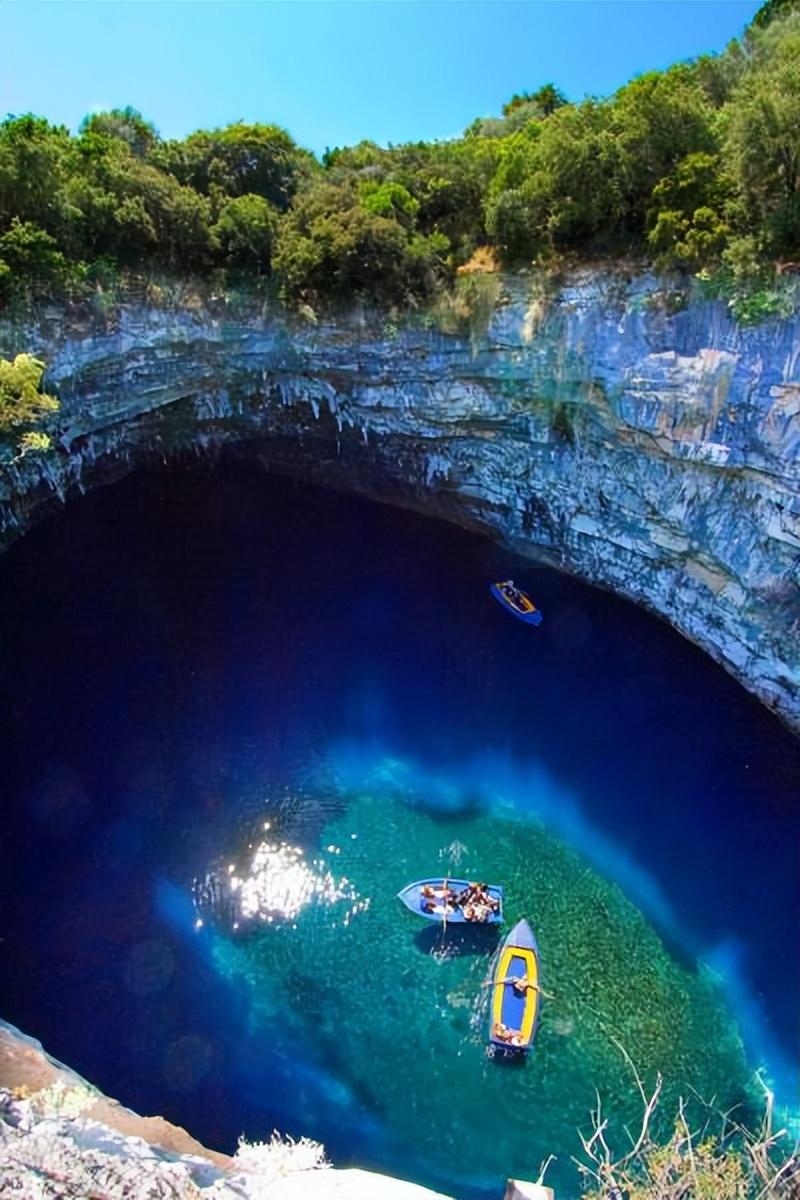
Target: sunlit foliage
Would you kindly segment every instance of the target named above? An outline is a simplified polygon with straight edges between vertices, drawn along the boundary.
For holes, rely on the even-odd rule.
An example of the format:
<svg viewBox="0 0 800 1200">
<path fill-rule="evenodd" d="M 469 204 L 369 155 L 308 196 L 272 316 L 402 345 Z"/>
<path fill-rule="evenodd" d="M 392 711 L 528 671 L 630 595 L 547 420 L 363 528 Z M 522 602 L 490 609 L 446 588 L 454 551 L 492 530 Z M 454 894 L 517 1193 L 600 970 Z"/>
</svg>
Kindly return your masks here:
<svg viewBox="0 0 800 1200">
<path fill-rule="evenodd" d="M 113 109 L 107 112 L 94 113 L 84 119 L 81 125 L 81 133 L 90 132 L 117 138 L 125 143 L 134 155 L 143 159 L 151 152 L 158 141 L 158 134 L 153 124 L 145 120 L 139 112 L 130 106 L 123 109 Z"/>
<path fill-rule="evenodd" d="M 37 422 L 43 417 L 58 410 L 58 401 L 39 390 L 45 365 L 28 353 L 17 354 L 13 361 L 0 358 L 0 437 L 6 438 L 10 435 L 19 434 L 20 427 Z M 23 433 L 19 441 L 19 448 L 22 453 L 46 451 L 50 446 L 50 438 L 44 432 L 27 430 Z"/>
<path fill-rule="evenodd" d="M 555 110 L 567 103 L 567 97 L 552 83 L 547 83 L 533 93 L 515 93 L 510 100 L 503 107 L 503 115 L 507 116 L 520 107 L 530 105 L 534 106 L 539 116 L 544 117 L 551 115 Z"/>
</svg>

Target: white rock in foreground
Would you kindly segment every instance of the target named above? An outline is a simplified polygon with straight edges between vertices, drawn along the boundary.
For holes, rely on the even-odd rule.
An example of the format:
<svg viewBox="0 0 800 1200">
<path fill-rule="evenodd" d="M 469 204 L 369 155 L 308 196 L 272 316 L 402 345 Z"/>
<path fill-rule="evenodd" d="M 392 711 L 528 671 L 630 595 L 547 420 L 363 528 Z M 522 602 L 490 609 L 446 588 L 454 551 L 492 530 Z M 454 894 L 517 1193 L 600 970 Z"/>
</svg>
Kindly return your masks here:
<svg viewBox="0 0 800 1200">
<path fill-rule="evenodd" d="M 306 1200 L 448 1200 L 427 1190 L 400 1180 L 359 1170 L 335 1170 L 328 1165 L 322 1145 L 305 1138 L 295 1141 L 274 1134 L 268 1142 L 253 1144 L 242 1141 L 234 1157 L 209 1150 L 181 1129 L 160 1118 L 143 1117 L 109 1099 L 68 1068 L 48 1056 L 38 1042 L 0 1020 L 0 1196 L 29 1200 Z"/>
<path fill-rule="evenodd" d="M 300 1200 L 374 1200 L 448 1200 L 423 1188 L 397 1179 L 360 1170 L 334 1170 L 325 1162 L 323 1148 L 305 1138 L 296 1143 L 274 1135 L 272 1141 L 257 1147 L 244 1145 L 226 1170 L 197 1155 L 175 1155 L 135 1136 L 125 1135 L 101 1123 L 77 1114 L 94 1102 L 89 1090 L 50 1087 L 52 1105 L 39 1093 L 21 1100 L 6 1088 L 0 1088 L 0 1174 L 2 1194 L 32 1200 Z"/>
</svg>

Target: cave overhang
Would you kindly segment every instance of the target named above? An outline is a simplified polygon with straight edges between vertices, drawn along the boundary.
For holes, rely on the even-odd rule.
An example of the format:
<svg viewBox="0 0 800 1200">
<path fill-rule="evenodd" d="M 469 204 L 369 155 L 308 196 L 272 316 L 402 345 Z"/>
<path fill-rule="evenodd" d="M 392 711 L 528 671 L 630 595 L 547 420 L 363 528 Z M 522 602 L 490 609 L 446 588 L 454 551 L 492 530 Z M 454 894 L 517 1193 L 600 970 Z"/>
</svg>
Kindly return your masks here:
<svg viewBox="0 0 800 1200">
<path fill-rule="evenodd" d="M 444 331 L 425 315 L 398 321 L 362 311 L 321 325 L 262 311 L 233 314 L 223 305 L 189 310 L 120 305 L 112 320 L 77 323 L 66 313 L 50 309 L 35 326 L 0 326 L 0 353 L 30 350 L 47 362 L 46 386 L 60 398 L 49 453 L 9 454 L 0 471 L 0 539 L 6 547 L 53 505 L 79 490 L 110 480 L 148 461 L 235 448 L 276 471 L 409 507 L 485 532 L 515 550 L 626 596 L 664 618 L 718 661 L 794 729 L 800 730 L 800 327 L 797 317 L 748 328 L 737 327 L 723 304 L 697 298 L 681 307 L 664 301 L 664 284 L 651 276 L 589 269 L 576 273 L 544 297 L 528 276 L 506 279 L 486 328 Z"/>
</svg>

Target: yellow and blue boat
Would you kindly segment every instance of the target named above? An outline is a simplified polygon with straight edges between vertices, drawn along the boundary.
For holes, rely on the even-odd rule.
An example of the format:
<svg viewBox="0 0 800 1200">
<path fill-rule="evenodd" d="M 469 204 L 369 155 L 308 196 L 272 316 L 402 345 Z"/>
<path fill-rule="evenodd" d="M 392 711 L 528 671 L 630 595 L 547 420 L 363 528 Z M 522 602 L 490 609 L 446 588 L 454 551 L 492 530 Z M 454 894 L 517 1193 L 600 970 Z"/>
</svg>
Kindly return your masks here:
<svg viewBox="0 0 800 1200">
<path fill-rule="evenodd" d="M 527 624 L 537 626 L 542 622 L 542 615 L 528 595 L 514 584 L 513 579 L 490 584 L 490 592 L 505 609 Z"/>
<path fill-rule="evenodd" d="M 539 981 L 539 956 L 537 943 L 530 925 L 523 918 L 512 928 L 502 945 L 495 966 L 490 993 L 490 1041 L 493 1046 L 508 1052 L 525 1053 L 534 1040 L 538 1025 L 541 1000 Z"/>
</svg>

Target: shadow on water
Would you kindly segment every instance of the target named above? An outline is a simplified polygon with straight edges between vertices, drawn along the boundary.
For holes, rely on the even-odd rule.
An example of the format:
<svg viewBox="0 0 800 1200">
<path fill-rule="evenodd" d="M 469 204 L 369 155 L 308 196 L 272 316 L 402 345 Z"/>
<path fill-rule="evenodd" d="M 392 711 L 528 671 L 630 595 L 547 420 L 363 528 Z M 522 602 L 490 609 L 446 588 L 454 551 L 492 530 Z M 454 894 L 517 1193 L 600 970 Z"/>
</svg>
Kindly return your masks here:
<svg viewBox="0 0 800 1200">
<path fill-rule="evenodd" d="M 668 955 L 687 972 L 696 975 L 698 970 L 698 962 L 696 950 L 679 937 L 675 932 L 664 927 L 663 923 L 654 918 L 651 923 L 661 940 Z"/>
<path fill-rule="evenodd" d="M 436 824 L 447 824 L 456 819 L 467 823 L 480 817 L 485 813 L 489 805 L 486 799 L 476 794 L 468 795 L 444 801 L 438 797 L 434 798 L 414 795 L 413 797 L 403 798 L 403 803 L 416 812 L 423 811 Z"/>
<path fill-rule="evenodd" d="M 445 927 L 439 924 L 428 923 L 414 934 L 415 949 L 428 956 L 441 957 L 461 957 L 471 955 L 486 955 L 494 952 L 499 942 L 499 929 L 498 925 L 477 927 L 464 925 L 456 926 L 452 925 Z"/>
<path fill-rule="evenodd" d="M 493 1052 L 490 1056 L 492 1064 L 500 1068 L 517 1070 L 524 1067 L 528 1058 L 527 1052 L 523 1050 L 506 1049 L 501 1047 L 493 1046 Z"/>
</svg>

